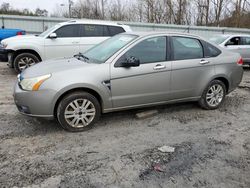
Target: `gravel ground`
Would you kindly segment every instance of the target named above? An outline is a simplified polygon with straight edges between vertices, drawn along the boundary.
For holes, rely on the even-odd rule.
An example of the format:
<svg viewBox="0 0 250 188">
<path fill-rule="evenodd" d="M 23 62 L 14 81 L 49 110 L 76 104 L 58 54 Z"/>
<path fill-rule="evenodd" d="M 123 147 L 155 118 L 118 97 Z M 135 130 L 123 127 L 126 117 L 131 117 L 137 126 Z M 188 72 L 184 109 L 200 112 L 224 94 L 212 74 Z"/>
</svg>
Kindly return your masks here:
<svg viewBox="0 0 250 188">
<path fill-rule="evenodd" d="M 220 109 L 212 111 L 201 110 L 196 103 L 189 103 L 170 105 L 152 108 L 159 111 L 158 115 L 145 119 L 138 119 L 134 116 L 138 110 L 107 114 L 103 115 L 100 121 L 90 130 L 86 132 L 76 133 L 65 132 L 55 121 L 51 121 L 26 117 L 19 114 L 13 102 L 12 93 L 12 88 L 16 78 L 15 73 L 7 67 L 5 63 L 0 63 L 0 187 L 137 187 L 224 187 L 229 188 L 250 187 L 250 73 L 250 69 L 245 69 L 243 81 L 237 90 L 228 95 L 223 105 Z M 175 153 L 162 153 L 156 149 L 164 145 L 175 147 Z"/>
</svg>

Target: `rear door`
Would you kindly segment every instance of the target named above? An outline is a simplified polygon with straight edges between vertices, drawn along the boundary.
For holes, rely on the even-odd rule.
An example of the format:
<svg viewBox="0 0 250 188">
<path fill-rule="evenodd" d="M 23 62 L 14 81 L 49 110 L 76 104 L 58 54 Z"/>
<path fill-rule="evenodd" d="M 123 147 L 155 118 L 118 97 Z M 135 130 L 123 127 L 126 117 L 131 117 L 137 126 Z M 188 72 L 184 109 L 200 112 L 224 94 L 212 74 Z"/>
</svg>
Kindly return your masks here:
<svg viewBox="0 0 250 188">
<path fill-rule="evenodd" d="M 167 42 L 167 37 L 163 36 L 156 37 L 151 37 L 143 40 L 136 44 L 121 56 L 115 63 L 111 65 L 111 87 L 113 106 L 114 108 L 118 108 L 145 105 L 151 103 L 156 103 L 165 101 L 169 99 L 170 89 L 171 62 L 168 61 L 167 50 L 168 43 Z M 120 66 L 121 62 L 130 57 L 134 57 L 140 60 L 140 66 L 136 67 L 125 68 Z"/>
<path fill-rule="evenodd" d="M 214 75 L 214 65 L 213 67 L 214 58 L 205 57 L 205 51 L 202 44 L 200 40 L 193 38 L 182 36 L 171 36 L 171 47 L 172 51 L 171 55 L 172 63 L 171 89 L 171 99 L 182 99 L 194 97 L 198 97 L 201 91 L 205 87 L 212 75 Z"/>
<path fill-rule="evenodd" d="M 82 24 L 81 27 L 81 34 L 80 32 L 81 37 L 80 42 L 80 46 L 81 52 L 84 52 L 92 47 L 97 44 L 98 44 L 114 35 L 121 33 L 125 31 L 122 27 L 116 26 L 103 25 L 91 24 Z"/>
<path fill-rule="evenodd" d="M 110 37 L 109 30 L 108 32 L 108 27 L 104 25 L 86 24 L 81 24 L 81 33 L 80 44 L 80 48 L 81 52 L 84 52 L 92 47 L 97 44 L 100 43 Z"/>
<path fill-rule="evenodd" d="M 48 59 L 60 57 L 69 57 L 79 53 L 80 33 L 80 25 L 78 24 L 73 24 L 69 25 L 66 25 L 61 27 L 54 32 L 57 34 L 57 38 L 50 39 L 52 38 L 47 37 L 45 40 L 45 44 L 44 48 L 46 59 Z"/>
</svg>

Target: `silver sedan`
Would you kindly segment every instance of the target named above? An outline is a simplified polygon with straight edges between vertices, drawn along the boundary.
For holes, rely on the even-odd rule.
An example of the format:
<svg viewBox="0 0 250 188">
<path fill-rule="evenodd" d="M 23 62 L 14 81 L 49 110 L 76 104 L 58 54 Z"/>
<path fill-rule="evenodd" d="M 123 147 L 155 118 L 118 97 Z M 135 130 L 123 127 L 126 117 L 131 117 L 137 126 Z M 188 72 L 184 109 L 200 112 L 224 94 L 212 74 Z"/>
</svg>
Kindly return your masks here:
<svg viewBox="0 0 250 188">
<path fill-rule="evenodd" d="M 101 114 L 109 112 L 176 102 L 194 101 L 198 101 L 202 108 L 209 110 L 218 108 L 223 102 L 227 94 L 234 90 L 241 81 L 243 72 L 241 56 L 237 53 L 230 52 L 221 48 L 217 47 L 198 37 L 190 35 L 175 33 L 138 33 L 126 33 L 117 35 L 92 48 L 83 54 L 80 53 L 71 58 L 63 58 L 40 63 L 27 69 L 18 76 L 18 80 L 15 86 L 14 95 L 15 102 L 20 112 L 26 115 L 38 117 L 56 118 L 62 127 L 70 131 L 79 131 L 88 130 L 98 119 Z"/>
<path fill-rule="evenodd" d="M 215 36 L 209 39 L 212 42 L 224 48 L 234 52 L 240 53 L 243 59 L 243 64 L 246 65 L 250 65 L 250 35 L 217 35 L 219 36 Z"/>
</svg>

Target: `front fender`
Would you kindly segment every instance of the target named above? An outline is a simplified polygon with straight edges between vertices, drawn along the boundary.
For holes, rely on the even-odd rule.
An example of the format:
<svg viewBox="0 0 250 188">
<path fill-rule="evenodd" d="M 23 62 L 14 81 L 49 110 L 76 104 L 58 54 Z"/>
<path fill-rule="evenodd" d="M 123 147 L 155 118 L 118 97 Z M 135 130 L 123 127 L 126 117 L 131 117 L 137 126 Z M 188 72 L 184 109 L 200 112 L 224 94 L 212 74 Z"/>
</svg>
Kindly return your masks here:
<svg viewBox="0 0 250 188">
<path fill-rule="evenodd" d="M 28 43 L 24 42 L 19 42 L 13 43 L 15 42 L 12 42 L 8 43 L 8 45 L 6 49 L 14 51 L 25 50 L 30 50 L 34 51 L 39 55 L 42 60 L 44 59 L 44 48 L 43 44 L 32 43 L 26 42 Z"/>
<path fill-rule="evenodd" d="M 100 96 L 101 100 L 102 111 L 104 111 L 104 109 L 111 108 L 112 106 L 112 100 L 110 90 L 103 85 L 104 86 L 102 86 L 97 87 L 93 85 L 80 83 L 76 83 L 78 84 L 73 84 L 65 87 L 62 89 L 58 91 L 53 100 L 52 104 L 53 112 L 55 108 L 57 103 L 61 98 L 64 94 L 69 92 L 72 91 L 72 92 L 76 90 L 91 90 L 95 92 Z M 100 87 L 102 88 L 100 89 L 99 87 Z"/>
</svg>

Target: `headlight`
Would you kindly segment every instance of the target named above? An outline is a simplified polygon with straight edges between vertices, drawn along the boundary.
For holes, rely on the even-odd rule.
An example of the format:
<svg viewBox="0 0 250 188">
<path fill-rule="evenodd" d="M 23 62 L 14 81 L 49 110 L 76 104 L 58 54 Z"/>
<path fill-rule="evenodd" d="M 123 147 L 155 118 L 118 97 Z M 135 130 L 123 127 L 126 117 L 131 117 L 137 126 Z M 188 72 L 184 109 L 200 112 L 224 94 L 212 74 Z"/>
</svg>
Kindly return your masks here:
<svg viewBox="0 0 250 188">
<path fill-rule="evenodd" d="M 18 80 L 20 85 L 23 90 L 36 91 L 37 91 L 43 82 L 51 77 L 51 74 L 47 74 L 49 75 L 45 75 L 33 78 L 21 78 L 20 74 L 19 76 L 18 74 Z"/>
<path fill-rule="evenodd" d="M 7 44 L 6 43 L 2 43 L 1 42 L 0 47 L 4 49 L 7 48 Z"/>
</svg>

